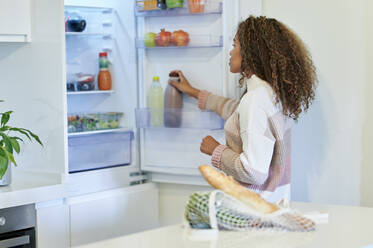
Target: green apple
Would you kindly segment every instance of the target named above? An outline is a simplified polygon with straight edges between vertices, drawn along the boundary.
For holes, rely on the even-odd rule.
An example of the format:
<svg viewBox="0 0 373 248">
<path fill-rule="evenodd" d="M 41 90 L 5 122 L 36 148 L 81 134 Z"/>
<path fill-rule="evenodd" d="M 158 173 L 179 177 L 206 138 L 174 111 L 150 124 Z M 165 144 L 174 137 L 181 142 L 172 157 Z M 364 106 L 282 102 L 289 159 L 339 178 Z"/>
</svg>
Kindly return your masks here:
<svg viewBox="0 0 373 248">
<path fill-rule="evenodd" d="M 152 32 L 148 32 L 150 33 L 146 33 L 144 37 L 144 43 L 146 47 L 155 47 L 156 45 L 155 40 L 156 34 Z"/>
</svg>

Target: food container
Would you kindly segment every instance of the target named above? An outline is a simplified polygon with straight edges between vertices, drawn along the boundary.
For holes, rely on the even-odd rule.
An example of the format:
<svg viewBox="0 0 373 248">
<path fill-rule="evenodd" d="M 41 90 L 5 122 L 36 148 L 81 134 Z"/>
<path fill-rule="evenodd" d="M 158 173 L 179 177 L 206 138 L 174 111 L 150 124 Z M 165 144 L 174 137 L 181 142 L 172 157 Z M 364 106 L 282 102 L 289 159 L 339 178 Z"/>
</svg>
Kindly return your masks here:
<svg viewBox="0 0 373 248">
<path fill-rule="evenodd" d="M 204 12 L 205 2 L 208 0 L 188 0 L 189 12 L 192 13 L 202 13 Z"/>
<path fill-rule="evenodd" d="M 95 89 L 95 87 L 94 83 L 95 79 L 94 75 L 90 74 L 78 74 L 77 85 L 77 90 L 80 91 L 90 91 Z"/>
<path fill-rule="evenodd" d="M 167 8 L 182 8 L 183 6 L 183 0 L 166 0 L 166 4 Z"/>
<path fill-rule="evenodd" d="M 78 114 L 72 114 L 68 116 L 68 133 L 80 132 L 95 131 L 97 130 L 112 129 L 118 128 L 120 123 L 120 119 L 124 114 L 120 112 L 109 112 L 107 113 L 100 113 Z"/>
</svg>

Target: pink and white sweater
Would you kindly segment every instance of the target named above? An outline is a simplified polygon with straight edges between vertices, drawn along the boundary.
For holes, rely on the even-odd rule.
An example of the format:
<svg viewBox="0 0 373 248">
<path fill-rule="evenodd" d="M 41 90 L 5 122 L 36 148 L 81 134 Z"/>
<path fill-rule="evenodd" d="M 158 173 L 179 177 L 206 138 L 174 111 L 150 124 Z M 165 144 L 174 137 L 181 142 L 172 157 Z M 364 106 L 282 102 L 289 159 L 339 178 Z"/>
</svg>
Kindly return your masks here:
<svg viewBox="0 0 373 248">
<path fill-rule="evenodd" d="M 230 99 L 214 95 L 206 91 L 201 91 L 198 98 L 198 104 L 201 109 L 208 109 L 214 111 L 227 121 L 224 127 L 226 139 L 226 145 L 220 145 L 216 147 L 212 155 L 212 163 L 215 167 L 232 176 L 243 185 L 259 193 L 266 199 L 273 202 L 278 202 L 284 198 L 290 201 L 290 171 L 291 167 L 290 158 L 291 141 L 290 131 L 291 119 L 285 116 L 282 112 L 280 104 L 275 104 L 275 94 L 269 84 L 265 81 L 254 75 L 251 78 L 246 80 L 247 88 L 247 93 L 239 100 Z"/>
</svg>

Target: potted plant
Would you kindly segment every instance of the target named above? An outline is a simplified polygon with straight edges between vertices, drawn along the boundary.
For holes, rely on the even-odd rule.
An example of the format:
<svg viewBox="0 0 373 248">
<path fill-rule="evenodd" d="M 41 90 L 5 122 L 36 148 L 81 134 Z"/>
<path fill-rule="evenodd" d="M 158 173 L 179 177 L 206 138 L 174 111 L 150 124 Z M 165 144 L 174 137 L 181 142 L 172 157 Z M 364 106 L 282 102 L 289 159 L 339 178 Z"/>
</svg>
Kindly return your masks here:
<svg viewBox="0 0 373 248">
<path fill-rule="evenodd" d="M 17 166 L 16 162 L 14 158 L 14 151 L 19 155 L 21 149 L 20 145 L 20 141 L 23 142 L 23 139 L 14 134 L 20 134 L 28 138 L 30 141 L 35 140 L 41 145 L 43 146 L 42 142 L 40 141 L 39 137 L 32 132 L 26 129 L 22 128 L 14 127 L 7 125 L 11 115 L 14 111 L 8 111 L 6 112 L 0 113 L 1 118 L 0 131 L 0 186 L 9 185 L 11 180 L 10 173 L 10 165 L 13 164 Z M 1 99 L 0 102 L 4 102 Z"/>
</svg>

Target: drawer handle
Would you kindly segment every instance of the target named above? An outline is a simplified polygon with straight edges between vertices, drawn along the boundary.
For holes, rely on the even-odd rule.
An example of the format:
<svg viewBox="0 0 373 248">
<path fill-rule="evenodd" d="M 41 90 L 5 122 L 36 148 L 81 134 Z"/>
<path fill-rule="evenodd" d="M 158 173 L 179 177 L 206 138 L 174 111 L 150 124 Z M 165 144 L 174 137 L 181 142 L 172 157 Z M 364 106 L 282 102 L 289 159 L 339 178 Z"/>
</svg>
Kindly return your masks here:
<svg viewBox="0 0 373 248">
<path fill-rule="evenodd" d="M 30 236 L 28 235 L 24 235 L 24 236 L 13 238 L 8 239 L 4 240 L 0 240 L 0 247 L 9 247 L 20 246 L 30 244 Z"/>
<path fill-rule="evenodd" d="M 4 226 L 6 223 L 6 221 L 5 217 L 0 217 L 0 226 Z"/>
</svg>

